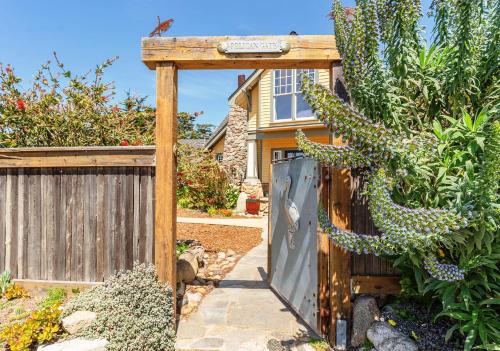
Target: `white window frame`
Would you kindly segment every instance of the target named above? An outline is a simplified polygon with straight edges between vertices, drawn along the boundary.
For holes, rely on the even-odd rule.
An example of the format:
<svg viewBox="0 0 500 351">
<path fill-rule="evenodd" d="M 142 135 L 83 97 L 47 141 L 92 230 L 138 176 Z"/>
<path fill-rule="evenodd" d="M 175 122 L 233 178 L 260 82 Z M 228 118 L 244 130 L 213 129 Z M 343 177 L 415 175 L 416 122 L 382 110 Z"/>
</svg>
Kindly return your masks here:
<svg viewBox="0 0 500 351">
<path fill-rule="evenodd" d="M 279 85 L 278 87 L 276 84 L 276 71 L 289 71 L 285 70 L 276 69 L 272 71 L 272 82 L 271 86 L 272 98 L 272 113 L 273 111 L 272 121 L 278 123 L 282 122 L 314 120 L 316 117 L 314 113 L 311 116 L 297 117 L 297 97 L 300 92 L 297 86 L 297 81 L 298 71 L 303 71 L 298 69 L 289 69 L 292 71 L 291 80 L 291 93 L 276 93 L 276 88 L 282 90 L 286 86 Z M 283 95 L 291 95 L 291 118 L 285 119 L 277 119 L 276 106 L 276 96 L 281 96 Z M 314 82 L 317 83 L 318 79 L 318 70 L 314 69 L 310 69 L 314 75 Z"/>
<path fill-rule="evenodd" d="M 283 150 L 273 150 L 272 154 L 273 158 L 272 156 L 272 161 L 276 161 L 284 159 L 283 158 Z"/>
</svg>

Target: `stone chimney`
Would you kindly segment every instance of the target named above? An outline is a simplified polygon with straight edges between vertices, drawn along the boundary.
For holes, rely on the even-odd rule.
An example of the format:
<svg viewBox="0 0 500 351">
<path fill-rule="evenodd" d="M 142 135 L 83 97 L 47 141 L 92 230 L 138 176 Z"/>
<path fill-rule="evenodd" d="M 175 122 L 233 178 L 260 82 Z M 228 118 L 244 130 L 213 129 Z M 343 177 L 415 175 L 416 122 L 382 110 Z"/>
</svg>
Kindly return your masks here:
<svg viewBox="0 0 500 351">
<path fill-rule="evenodd" d="M 242 86 L 244 83 L 246 79 L 246 76 L 244 74 L 240 74 L 239 76 L 238 74 L 238 88 Z"/>
</svg>

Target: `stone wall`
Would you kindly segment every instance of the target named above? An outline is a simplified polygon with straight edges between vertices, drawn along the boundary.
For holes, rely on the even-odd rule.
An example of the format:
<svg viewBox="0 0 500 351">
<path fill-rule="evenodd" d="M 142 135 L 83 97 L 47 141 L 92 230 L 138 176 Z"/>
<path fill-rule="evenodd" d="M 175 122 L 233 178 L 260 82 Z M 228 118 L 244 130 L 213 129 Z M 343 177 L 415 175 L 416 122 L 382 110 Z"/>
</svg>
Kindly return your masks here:
<svg viewBox="0 0 500 351">
<path fill-rule="evenodd" d="M 228 116 L 228 122 L 225 137 L 223 159 L 222 164 L 230 176 L 231 181 L 235 186 L 240 186 L 246 175 L 247 149 L 247 111 L 239 106 L 231 104 Z"/>
</svg>

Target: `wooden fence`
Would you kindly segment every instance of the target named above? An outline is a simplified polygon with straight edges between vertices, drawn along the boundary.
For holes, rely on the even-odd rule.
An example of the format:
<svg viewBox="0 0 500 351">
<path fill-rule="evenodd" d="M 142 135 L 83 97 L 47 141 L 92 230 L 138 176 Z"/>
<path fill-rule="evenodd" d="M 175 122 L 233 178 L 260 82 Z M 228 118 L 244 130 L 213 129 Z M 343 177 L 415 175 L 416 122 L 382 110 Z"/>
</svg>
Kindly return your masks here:
<svg viewBox="0 0 500 351">
<path fill-rule="evenodd" d="M 398 271 L 393 268 L 390 262 L 370 254 L 359 254 L 347 252 L 339 247 L 320 230 L 318 240 L 318 262 L 319 290 L 318 303 L 320 312 L 318 316 L 318 328 L 321 334 L 327 338 L 332 345 L 336 345 L 337 339 L 337 321 L 351 319 L 353 297 L 357 294 L 389 295 L 398 294 L 400 290 Z M 322 171 L 321 188 L 321 198 L 322 206 L 328 210 L 329 216 L 333 223 L 342 228 L 358 233 L 373 235 L 378 235 L 368 210 L 366 198 L 361 194 L 362 177 L 358 172 L 345 170 L 340 171 L 324 167 Z M 349 336 L 349 323 L 346 323 L 346 332 Z"/>
<path fill-rule="evenodd" d="M 15 278 L 22 279 L 79 281 L 98 282 L 117 270 L 131 267 L 134 261 L 153 262 L 154 252 L 154 186 L 155 180 L 154 147 L 92 147 L 80 148 L 0 149 L 0 245 L 0 271 L 9 270 Z"/>
</svg>

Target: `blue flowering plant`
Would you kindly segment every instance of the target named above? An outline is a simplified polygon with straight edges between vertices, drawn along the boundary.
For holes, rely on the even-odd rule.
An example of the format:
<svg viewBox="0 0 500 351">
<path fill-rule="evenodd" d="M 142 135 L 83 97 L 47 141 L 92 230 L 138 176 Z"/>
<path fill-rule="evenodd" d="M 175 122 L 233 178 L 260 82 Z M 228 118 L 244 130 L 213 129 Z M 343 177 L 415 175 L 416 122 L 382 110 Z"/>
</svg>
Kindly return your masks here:
<svg viewBox="0 0 500 351">
<path fill-rule="evenodd" d="M 442 310 L 436 317 L 448 316 L 457 322 L 445 337 L 461 336 L 466 351 L 475 347 L 494 350 L 500 334 L 498 308 L 500 291 L 499 270 L 500 248 L 499 241 L 500 211 L 499 188 L 500 160 L 499 81 L 500 1 L 433 0 L 430 14 L 435 23 L 432 41 L 427 44 L 419 24 L 423 12 L 419 0 L 357 0 L 354 12 L 345 10 L 339 0 L 334 0 L 332 9 L 337 45 L 342 61 L 347 97 L 341 98 L 335 92 L 304 77 L 302 87 L 305 98 L 317 116 L 335 136 L 343 138 L 344 146 L 325 145 L 312 142 L 301 132 L 297 132 L 297 143 L 305 154 L 333 168 L 361 170 L 365 176 L 364 192 L 368 200 L 369 212 L 381 236 L 347 232 L 332 224 L 322 209 L 319 214 L 319 222 L 323 230 L 339 245 L 350 251 L 369 253 L 389 257 L 402 272 L 406 285 L 414 284 L 413 291 L 442 304 Z"/>
</svg>

